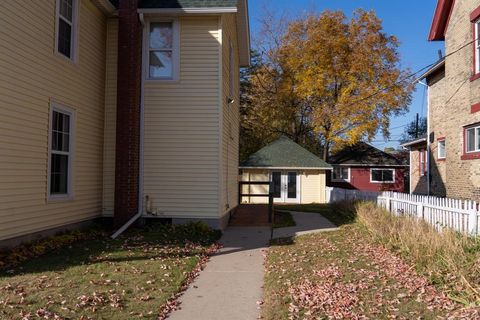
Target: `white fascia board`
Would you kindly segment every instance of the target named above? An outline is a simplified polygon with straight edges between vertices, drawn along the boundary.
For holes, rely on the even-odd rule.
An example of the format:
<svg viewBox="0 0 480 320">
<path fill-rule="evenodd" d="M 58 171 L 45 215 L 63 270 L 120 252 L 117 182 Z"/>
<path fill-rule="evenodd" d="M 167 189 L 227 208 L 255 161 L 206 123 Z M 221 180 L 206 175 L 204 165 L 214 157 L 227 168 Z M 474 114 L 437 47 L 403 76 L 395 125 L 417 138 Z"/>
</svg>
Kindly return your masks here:
<svg viewBox="0 0 480 320">
<path fill-rule="evenodd" d="M 212 14 L 233 13 L 237 13 L 237 7 L 210 7 L 208 8 L 144 8 L 138 9 L 138 13 L 145 14 L 161 14 L 172 15 L 193 14 Z"/>
</svg>

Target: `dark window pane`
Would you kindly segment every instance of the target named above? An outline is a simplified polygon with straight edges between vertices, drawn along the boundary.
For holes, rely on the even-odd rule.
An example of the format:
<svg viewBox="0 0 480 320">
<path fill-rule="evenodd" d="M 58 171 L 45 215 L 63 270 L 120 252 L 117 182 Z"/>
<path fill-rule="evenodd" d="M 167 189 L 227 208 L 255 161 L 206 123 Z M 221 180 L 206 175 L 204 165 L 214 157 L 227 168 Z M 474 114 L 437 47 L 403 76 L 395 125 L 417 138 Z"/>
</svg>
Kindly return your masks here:
<svg viewBox="0 0 480 320">
<path fill-rule="evenodd" d="M 393 181 L 393 171 L 391 170 L 383 170 L 383 180 L 381 181 L 388 182 Z"/>
<path fill-rule="evenodd" d="M 52 154 L 51 159 L 50 187 L 50 192 L 52 195 L 67 194 L 68 192 L 68 156 L 66 155 Z"/>
<path fill-rule="evenodd" d="M 382 181 L 382 171 L 380 170 L 372 170 L 372 180 L 375 181 Z"/>
<path fill-rule="evenodd" d="M 73 0 L 60 0 L 60 14 L 69 21 L 72 22 L 73 12 Z"/>
<path fill-rule="evenodd" d="M 281 173 L 279 172 L 273 172 L 272 175 L 273 193 L 273 197 L 276 198 L 280 198 L 281 196 Z"/>
<path fill-rule="evenodd" d="M 297 195 L 297 174 L 294 172 L 289 172 L 288 175 L 288 193 L 287 197 L 291 199 L 295 199 Z"/>
<path fill-rule="evenodd" d="M 71 54 L 72 32 L 72 27 L 66 22 L 61 18 L 59 20 L 58 41 L 58 51 L 64 55 L 69 58 L 71 58 Z"/>
</svg>

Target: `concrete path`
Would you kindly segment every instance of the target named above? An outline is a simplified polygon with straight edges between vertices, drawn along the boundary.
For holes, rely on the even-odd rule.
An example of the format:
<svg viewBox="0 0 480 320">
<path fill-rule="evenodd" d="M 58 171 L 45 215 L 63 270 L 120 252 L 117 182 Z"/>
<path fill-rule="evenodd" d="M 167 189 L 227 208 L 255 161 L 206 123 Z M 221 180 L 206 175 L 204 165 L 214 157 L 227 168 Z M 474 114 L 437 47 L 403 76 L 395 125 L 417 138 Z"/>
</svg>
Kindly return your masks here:
<svg viewBox="0 0 480 320">
<path fill-rule="evenodd" d="M 264 252 L 270 241 L 270 227 L 230 227 L 225 232 L 220 241 L 225 247 L 211 259 L 204 270 L 180 299 L 180 309 L 172 313 L 168 319 L 177 320 L 255 320 L 260 316 L 260 309 L 256 302 L 262 300 L 262 291 L 264 271 Z"/>
<path fill-rule="evenodd" d="M 293 227 L 280 228 L 274 229 L 273 238 L 281 238 L 297 236 L 299 235 L 313 233 L 329 231 L 333 231 L 338 229 L 334 224 L 324 217 L 317 213 L 295 212 L 290 212 L 292 215 L 297 225 Z"/>
</svg>

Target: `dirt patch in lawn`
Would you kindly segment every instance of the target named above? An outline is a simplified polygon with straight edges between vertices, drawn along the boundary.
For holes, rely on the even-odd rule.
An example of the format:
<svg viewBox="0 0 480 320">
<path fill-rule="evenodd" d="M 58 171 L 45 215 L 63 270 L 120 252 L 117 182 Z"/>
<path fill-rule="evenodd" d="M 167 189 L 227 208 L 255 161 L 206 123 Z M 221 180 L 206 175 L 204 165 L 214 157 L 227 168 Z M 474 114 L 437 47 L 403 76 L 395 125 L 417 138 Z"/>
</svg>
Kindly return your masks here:
<svg viewBox="0 0 480 320">
<path fill-rule="evenodd" d="M 388 318 L 405 319 L 461 318 L 472 319 L 480 317 L 475 309 L 466 309 L 461 305 L 450 300 L 429 283 L 427 279 L 417 274 L 414 269 L 382 246 L 374 243 L 360 226 L 355 224 L 342 227 L 339 231 L 323 233 L 276 241 L 272 245 L 267 256 L 265 292 L 263 315 L 264 319 L 384 319 Z"/>
<path fill-rule="evenodd" d="M 170 311 L 176 308 L 176 297 L 197 274 L 210 255 L 217 250 L 215 242 L 219 235 L 200 223 L 184 226 L 172 226 L 156 225 L 140 230 L 134 230 L 117 240 L 112 240 L 106 236 L 99 236 L 94 239 L 80 241 L 24 263 L 13 269 L 0 274 L 0 319 L 132 319 L 139 318 L 162 319 Z"/>
</svg>

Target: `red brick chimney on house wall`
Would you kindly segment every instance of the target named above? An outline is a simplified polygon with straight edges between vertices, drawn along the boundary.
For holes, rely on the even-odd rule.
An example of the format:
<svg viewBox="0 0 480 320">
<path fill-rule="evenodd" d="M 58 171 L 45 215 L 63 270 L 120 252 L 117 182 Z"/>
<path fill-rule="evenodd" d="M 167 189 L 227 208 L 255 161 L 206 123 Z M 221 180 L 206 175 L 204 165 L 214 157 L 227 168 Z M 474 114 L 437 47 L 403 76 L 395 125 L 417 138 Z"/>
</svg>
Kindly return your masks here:
<svg viewBox="0 0 480 320">
<path fill-rule="evenodd" d="M 119 0 L 119 13 L 118 45 L 117 102 L 116 135 L 116 156 L 115 191 L 114 224 L 117 229 L 138 213 L 139 193 L 140 134 L 140 122 L 142 51 L 142 27 L 137 13 L 138 5 L 138 0 Z"/>
</svg>

